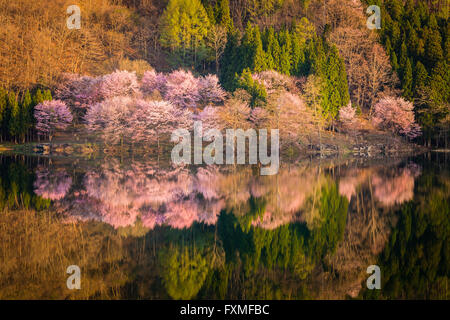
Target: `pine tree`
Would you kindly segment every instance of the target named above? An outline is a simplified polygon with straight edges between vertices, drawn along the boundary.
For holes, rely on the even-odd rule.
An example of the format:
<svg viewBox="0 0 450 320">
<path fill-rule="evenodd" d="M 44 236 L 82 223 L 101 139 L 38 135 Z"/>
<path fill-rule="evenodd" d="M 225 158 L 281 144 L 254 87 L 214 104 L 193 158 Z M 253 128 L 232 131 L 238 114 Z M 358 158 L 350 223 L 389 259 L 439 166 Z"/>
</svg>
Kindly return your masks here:
<svg viewBox="0 0 450 320">
<path fill-rule="evenodd" d="M 307 45 L 306 53 L 306 57 L 307 63 L 305 64 L 304 73 L 306 75 L 312 73 L 316 74 L 319 76 L 323 76 L 324 66 L 326 62 L 326 56 L 323 44 L 323 38 L 314 37 Z"/>
<path fill-rule="evenodd" d="M 426 48 L 425 53 L 425 57 L 427 64 L 428 68 L 433 68 L 435 64 L 439 61 L 443 60 L 443 52 L 441 44 L 442 40 L 440 33 L 438 29 L 433 29 L 427 28 L 426 34 L 425 45 Z"/>
<path fill-rule="evenodd" d="M 267 52 L 270 54 L 273 61 L 270 61 L 271 66 L 270 64 L 271 69 L 279 70 L 279 66 L 281 50 L 279 46 L 278 40 L 276 39 L 274 29 L 269 27 L 267 37 Z"/>
<path fill-rule="evenodd" d="M 23 100 L 21 104 L 21 111 L 20 109 L 21 117 L 21 124 L 22 130 L 21 134 L 22 142 L 24 143 L 27 135 L 31 127 L 33 122 L 33 118 L 32 113 L 33 113 L 32 102 L 31 96 L 28 90 L 27 90 L 23 98 Z"/>
<path fill-rule="evenodd" d="M 392 49 L 391 43 L 389 38 L 387 38 L 385 43 L 386 53 L 387 55 L 391 55 Z"/>
<path fill-rule="evenodd" d="M 33 97 L 33 105 L 36 105 L 44 101 L 45 100 L 43 95 L 40 89 L 38 89 Z"/>
<path fill-rule="evenodd" d="M 401 19 L 403 11 L 403 5 L 401 1 L 399 0 L 392 0 L 388 2 L 389 13 L 390 12 L 393 19 L 398 21 L 399 20 Z"/>
<path fill-rule="evenodd" d="M 449 66 L 444 62 L 438 62 L 431 72 L 429 81 L 430 97 L 430 101 L 434 108 L 437 109 L 444 107 L 445 103 L 449 104 L 450 100 L 450 73 Z"/>
<path fill-rule="evenodd" d="M 394 48 L 398 48 L 401 36 L 401 30 L 397 21 L 393 21 L 391 31 L 391 43 Z"/>
<path fill-rule="evenodd" d="M 229 5 L 229 1 L 227 0 L 218 0 L 214 9 L 214 14 L 215 22 L 227 28 L 227 31 L 231 31 L 233 28 L 233 20 L 231 19 Z"/>
<path fill-rule="evenodd" d="M 407 38 L 407 45 L 409 49 L 410 47 L 410 52 L 412 52 L 417 56 L 413 57 L 416 58 L 418 57 L 417 52 L 418 54 L 418 39 L 416 31 L 414 30 L 408 20 L 407 25 L 407 27 L 406 28 L 408 37 Z"/>
<path fill-rule="evenodd" d="M 52 99 L 52 95 L 50 90 L 48 89 L 44 91 L 43 96 L 44 101 L 51 101 Z"/>
<path fill-rule="evenodd" d="M 251 98 L 250 105 L 252 108 L 266 103 L 267 93 L 264 87 L 257 82 L 253 80 L 251 72 L 249 68 L 245 68 L 242 73 L 240 77 L 237 79 L 238 87 L 246 90 L 250 94 Z"/>
<path fill-rule="evenodd" d="M 8 95 L 8 107 L 10 111 L 9 128 L 9 133 L 12 140 L 13 138 L 15 142 L 17 142 L 17 138 L 21 131 L 20 124 L 20 108 L 14 92 L 10 91 Z"/>
<path fill-rule="evenodd" d="M 335 119 L 338 113 L 340 107 L 347 105 L 349 101 L 349 94 L 344 62 L 339 56 L 339 52 L 335 45 L 332 45 L 329 49 L 327 56 L 326 64 L 322 66 L 325 69 L 321 72 L 326 75 L 326 92 L 324 96 L 324 101 L 323 108 L 328 118 Z"/>
<path fill-rule="evenodd" d="M 221 67 L 219 77 L 221 83 L 224 88 L 229 91 L 232 91 L 236 88 L 235 75 L 241 73 L 243 69 L 242 57 L 240 56 L 239 39 L 239 31 L 228 32 L 228 38 L 223 54 L 222 54 L 220 63 Z"/>
<path fill-rule="evenodd" d="M 314 25 L 305 17 L 303 17 L 299 22 L 294 25 L 294 34 L 296 35 L 297 41 L 304 42 L 313 38 L 316 34 Z"/>
<path fill-rule="evenodd" d="M 300 70 L 303 65 L 305 61 L 304 45 L 301 45 L 300 41 L 298 41 L 296 36 L 294 32 L 291 35 L 292 49 L 292 53 L 291 57 L 292 61 L 291 69 L 290 73 L 294 75 L 300 75 L 301 70 Z"/>
<path fill-rule="evenodd" d="M 280 67 L 281 73 L 288 75 L 291 75 L 292 61 L 292 44 L 290 35 L 288 31 L 283 29 L 280 33 L 281 54 L 280 55 Z"/>
<path fill-rule="evenodd" d="M 284 74 L 289 75 L 290 75 L 291 66 L 290 59 L 290 55 L 288 50 L 286 46 L 283 46 L 281 49 L 279 71 Z"/>
<path fill-rule="evenodd" d="M 414 96 L 417 97 L 418 95 L 419 90 L 421 90 L 425 87 L 428 80 L 428 73 L 426 69 L 423 64 L 419 61 L 418 61 L 415 68 L 414 85 Z"/>
<path fill-rule="evenodd" d="M 280 72 L 281 72 L 281 48 L 279 44 L 279 42 L 277 38 L 274 33 L 274 37 L 271 40 L 270 45 L 270 49 L 269 49 L 273 58 L 274 69 Z"/>
<path fill-rule="evenodd" d="M 255 30 L 255 40 L 256 48 L 253 61 L 254 69 L 254 71 L 258 73 L 267 69 L 266 59 L 266 55 L 263 49 L 262 41 L 261 39 L 261 35 L 258 27 L 256 27 Z"/>
<path fill-rule="evenodd" d="M 400 51 L 400 59 L 399 64 L 402 71 L 401 74 L 402 79 L 404 75 L 404 69 L 405 69 L 408 58 L 408 53 L 407 48 L 405 42 L 402 42 L 401 48 Z"/>
<path fill-rule="evenodd" d="M 203 6 L 199 0 L 170 0 L 161 18 L 162 25 L 161 36 L 160 40 L 163 47 L 168 48 L 170 51 L 173 64 L 195 67 L 197 63 L 197 57 L 199 53 L 204 51 L 204 40 L 207 34 L 210 23 L 206 12 Z"/>
<path fill-rule="evenodd" d="M 394 50 L 392 50 L 391 55 L 391 64 L 394 70 L 398 70 L 399 68 L 397 57 L 397 56 Z"/>
<path fill-rule="evenodd" d="M 414 9 L 411 15 L 408 14 L 408 16 L 412 18 L 411 21 L 413 22 L 413 26 L 415 30 L 420 31 L 421 29 L 421 22 L 420 15 L 418 11 Z"/>
<path fill-rule="evenodd" d="M 402 88 L 404 97 L 409 100 L 412 99 L 413 93 L 413 74 L 411 62 L 409 58 L 408 57 L 406 64 L 403 75 Z"/>
<path fill-rule="evenodd" d="M 255 28 L 248 22 L 243 36 L 240 50 L 241 52 L 241 58 L 243 62 L 244 66 L 250 68 L 250 70 L 254 70 L 254 59 L 257 47 L 255 36 L 256 36 Z"/>
<path fill-rule="evenodd" d="M 407 0 L 405 6 L 405 16 L 408 17 L 412 17 L 414 13 L 415 9 L 415 7 L 414 0 Z"/>
<path fill-rule="evenodd" d="M 271 52 L 267 51 L 266 53 L 265 51 L 265 57 L 266 65 L 268 70 L 274 70 L 275 68 L 275 62 Z"/>
<path fill-rule="evenodd" d="M 0 142 L 2 141 L 6 134 L 6 130 L 9 119 L 7 119 L 7 93 L 4 89 L 0 87 Z"/>
</svg>

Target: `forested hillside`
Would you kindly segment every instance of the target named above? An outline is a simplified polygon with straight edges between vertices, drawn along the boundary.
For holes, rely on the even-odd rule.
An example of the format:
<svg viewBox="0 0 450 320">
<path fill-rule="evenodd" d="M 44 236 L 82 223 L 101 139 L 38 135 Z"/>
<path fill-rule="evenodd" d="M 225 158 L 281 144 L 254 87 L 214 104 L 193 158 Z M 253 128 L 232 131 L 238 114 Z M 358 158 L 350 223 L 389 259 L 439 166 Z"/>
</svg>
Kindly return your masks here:
<svg viewBox="0 0 450 320">
<path fill-rule="evenodd" d="M 423 131 L 425 141 L 430 147 L 432 138 L 436 139 L 436 146 L 447 137 L 450 124 L 449 104 L 450 100 L 450 74 L 449 70 L 450 58 L 450 26 L 448 22 L 449 10 L 449 1 L 414 1 L 387 0 L 383 1 L 370 1 L 370 3 L 378 4 L 383 9 L 382 14 L 384 25 L 380 32 L 381 40 L 390 58 L 391 64 L 401 80 L 402 95 L 407 99 L 414 102 L 416 114 Z"/>
<path fill-rule="evenodd" d="M 189 70 L 195 75 L 217 74 L 223 88 L 231 93 L 240 88 L 250 95 L 249 107 L 266 107 L 268 93 L 260 82 L 253 79 L 257 74 L 270 69 L 291 77 L 306 103 L 313 110 L 319 110 L 324 122 L 324 128 L 334 131 L 337 123 L 345 118 L 345 114 L 370 120 L 374 117 L 376 127 L 412 138 L 429 146 L 447 146 L 449 126 L 449 40 L 448 5 L 445 1 L 383 0 L 371 1 L 382 8 L 382 28 L 377 31 L 366 28 L 368 1 L 276 0 L 80 0 L 82 27 L 78 30 L 69 30 L 66 25 L 68 1 L 0 0 L 0 20 L 4 26 L 0 32 L 0 84 L 7 92 L 0 94 L 0 119 L 2 123 L 2 139 L 24 142 L 26 137 L 34 137 L 29 131 L 34 122 L 27 92 L 36 95 L 36 89 L 55 91 L 64 73 L 99 76 L 121 69 L 135 72 L 141 78 L 145 71 L 169 72 L 180 68 Z M 388 116 L 392 108 L 409 113 L 412 109 L 421 129 L 405 129 L 405 124 L 396 122 Z M 400 95 L 414 106 L 396 100 Z"/>
</svg>

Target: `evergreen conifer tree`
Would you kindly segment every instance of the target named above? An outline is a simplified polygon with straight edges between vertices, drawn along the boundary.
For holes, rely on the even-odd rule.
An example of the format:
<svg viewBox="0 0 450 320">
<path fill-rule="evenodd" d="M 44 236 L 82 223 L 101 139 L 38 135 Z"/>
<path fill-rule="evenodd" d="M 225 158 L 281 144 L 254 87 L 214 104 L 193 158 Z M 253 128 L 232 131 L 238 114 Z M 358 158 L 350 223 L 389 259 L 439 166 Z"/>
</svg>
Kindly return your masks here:
<svg viewBox="0 0 450 320">
<path fill-rule="evenodd" d="M 20 118 L 20 109 L 15 93 L 11 90 L 8 95 L 8 109 L 10 110 L 9 129 L 9 133 L 12 140 L 13 138 L 15 142 L 17 142 L 17 138 L 21 131 L 21 126 L 20 128 L 21 123 Z"/>
<path fill-rule="evenodd" d="M 22 100 L 20 114 L 21 112 L 21 125 L 22 129 L 21 134 L 22 142 L 24 142 L 30 128 L 31 128 L 33 121 L 32 122 L 33 117 L 32 115 L 33 111 L 32 102 L 31 96 L 29 91 L 27 90 Z"/>
<path fill-rule="evenodd" d="M 0 140 L 1 142 L 5 138 L 7 125 L 8 124 L 7 113 L 7 93 L 4 89 L 0 87 Z"/>
<path fill-rule="evenodd" d="M 404 69 L 402 85 L 403 95 L 406 99 L 411 100 L 413 96 L 413 74 L 411 62 L 409 58 L 408 58 Z"/>
<path fill-rule="evenodd" d="M 218 0 L 214 9 L 214 13 L 215 23 L 219 24 L 227 28 L 227 31 L 231 31 L 233 28 L 233 21 L 231 18 L 229 5 L 229 1 L 227 0 Z"/>
</svg>

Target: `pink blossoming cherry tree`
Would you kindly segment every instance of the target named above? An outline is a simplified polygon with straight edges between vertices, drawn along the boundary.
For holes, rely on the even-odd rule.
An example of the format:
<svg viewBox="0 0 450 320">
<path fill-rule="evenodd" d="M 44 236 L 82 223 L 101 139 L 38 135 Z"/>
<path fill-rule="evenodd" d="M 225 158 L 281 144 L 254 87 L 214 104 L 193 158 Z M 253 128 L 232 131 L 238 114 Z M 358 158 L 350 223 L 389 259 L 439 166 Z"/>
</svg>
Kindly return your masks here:
<svg viewBox="0 0 450 320">
<path fill-rule="evenodd" d="M 414 108 L 412 103 L 407 101 L 402 98 L 387 97 L 380 100 L 374 107 L 374 113 L 372 119 L 373 124 L 380 129 L 390 131 L 396 134 L 400 134 L 412 139 L 421 135 L 421 130 L 419 125 L 415 121 L 413 109 Z"/>
<path fill-rule="evenodd" d="M 36 120 L 36 129 L 40 136 L 47 136 L 51 142 L 53 137 L 56 130 L 63 130 L 67 128 L 71 123 L 73 119 L 72 115 L 69 109 L 63 101 L 59 100 L 55 100 L 51 101 L 45 101 L 35 106 L 34 116 Z"/>
</svg>

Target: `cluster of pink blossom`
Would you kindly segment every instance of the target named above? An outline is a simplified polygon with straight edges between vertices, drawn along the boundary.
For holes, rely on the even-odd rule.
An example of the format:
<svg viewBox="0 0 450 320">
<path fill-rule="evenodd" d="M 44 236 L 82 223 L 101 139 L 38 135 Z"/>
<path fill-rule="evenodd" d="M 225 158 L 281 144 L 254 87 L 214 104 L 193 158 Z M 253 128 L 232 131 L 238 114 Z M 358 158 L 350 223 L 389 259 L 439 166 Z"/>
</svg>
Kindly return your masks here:
<svg viewBox="0 0 450 320">
<path fill-rule="evenodd" d="M 130 132 L 129 120 L 133 112 L 134 106 L 134 100 L 130 97 L 114 97 L 91 106 L 88 110 L 84 118 L 86 123 L 87 129 L 92 132 L 98 132 L 105 142 L 115 144 L 119 142 L 123 142 L 129 136 Z"/>
<path fill-rule="evenodd" d="M 273 70 L 267 70 L 256 74 L 252 74 L 253 79 L 264 86 L 269 94 L 278 90 L 291 90 L 294 86 L 290 77 Z"/>
<path fill-rule="evenodd" d="M 339 111 L 339 120 L 345 125 L 350 125 L 355 121 L 356 109 L 352 107 L 351 101 L 345 106 L 340 108 Z"/>
<path fill-rule="evenodd" d="M 71 123 L 73 119 L 72 115 L 69 109 L 63 101 L 59 100 L 54 100 L 50 101 L 45 101 L 35 106 L 34 115 L 36 122 L 36 129 L 39 135 L 44 136 L 48 136 L 50 140 L 51 140 L 56 130 L 63 130 L 67 128 Z"/>
<path fill-rule="evenodd" d="M 256 108 L 252 109 L 249 120 L 254 123 L 256 127 L 263 127 L 267 122 L 270 118 L 270 114 L 269 113 L 266 109 L 258 107 L 254 107 Z"/>
<path fill-rule="evenodd" d="M 82 76 L 77 74 L 65 73 L 58 83 L 55 92 L 55 97 L 63 101 L 74 110 L 80 109 L 84 109 L 96 102 L 100 99 L 97 88 L 101 78 L 97 78 L 88 76 Z"/>
<path fill-rule="evenodd" d="M 52 200 L 59 200 L 65 197 L 70 188 L 72 184 L 72 180 L 71 176 L 67 174 L 66 170 L 51 170 L 51 171 L 47 168 L 42 167 L 38 167 L 36 171 L 36 179 L 34 185 L 34 192 L 38 195 L 44 198 Z"/>
<path fill-rule="evenodd" d="M 121 71 L 118 70 L 113 73 L 98 77 L 83 76 L 76 74 L 64 74 L 55 91 L 55 94 L 57 98 L 62 100 L 75 110 L 76 109 L 85 109 L 90 106 L 103 100 L 117 96 L 131 96 L 139 94 L 139 84 L 135 72 Z"/>
<path fill-rule="evenodd" d="M 221 117 L 220 116 L 219 111 L 221 110 L 220 107 L 215 107 L 210 105 L 205 107 L 202 111 L 195 115 L 194 114 L 194 119 L 200 121 L 202 121 L 203 130 L 205 131 L 211 129 L 218 129 L 220 130 L 224 128 L 224 124 Z"/>
<path fill-rule="evenodd" d="M 302 134 L 313 131 L 316 125 L 316 121 L 313 114 L 307 109 L 305 101 L 298 95 L 286 91 L 280 93 L 275 103 L 275 113 L 272 121 L 276 123 L 276 128 L 280 128 L 280 136 L 282 141 L 289 142 L 291 141 L 295 143 Z"/>
<path fill-rule="evenodd" d="M 199 92 L 201 99 L 202 104 L 205 105 L 211 103 L 217 104 L 222 103 L 225 99 L 225 91 L 221 87 L 219 83 L 218 79 L 216 75 L 211 75 L 211 74 L 199 79 L 198 84 L 199 88 Z"/>
<path fill-rule="evenodd" d="M 154 91 L 158 91 L 161 95 L 165 94 L 166 90 L 166 84 L 167 80 L 166 76 L 162 73 L 158 73 L 154 70 L 150 70 L 145 72 L 142 78 L 141 83 L 141 89 L 144 94 L 150 95 L 154 93 Z"/>
<path fill-rule="evenodd" d="M 130 128 L 132 128 L 132 140 L 135 142 L 153 142 L 158 141 L 163 134 L 169 136 L 175 129 L 180 128 L 190 129 L 192 126 L 192 116 L 191 112 L 185 109 L 176 108 L 172 103 L 165 101 L 153 101 L 137 100 L 132 114 L 129 120 L 130 122 Z"/>
<path fill-rule="evenodd" d="M 145 72 L 141 84 L 141 89 L 144 94 L 152 94 L 156 90 L 160 93 L 163 98 L 182 108 L 196 108 L 200 105 L 215 104 L 222 103 L 225 98 L 225 91 L 220 87 L 217 76 L 213 75 L 208 75 L 204 77 L 196 78 L 190 71 L 178 70 L 166 75 L 152 71 Z"/>
<path fill-rule="evenodd" d="M 421 128 L 415 121 L 412 103 L 407 101 L 402 98 L 386 97 L 379 101 L 374 107 L 374 113 L 372 119 L 373 124 L 379 128 L 384 130 L 388 130 L 394 133 L 404 135 L 409 138 L 414 138 L 421 135 Z"/>
<path fill-rule="evenodd" d="M 90 107 L 85 116 L 86 127 L 89 131 L 99 133 L 105 142 L 114 144 L 126 142 L 154 142 L 159 140 L 163 134 L 168 134 L 178 128 L 190 128 L 192 121 L 192 115 L 190 111 L 175 107 L 172 103 L 165 101 L 149 101 L 137 98 L 133 98 L 125 96 L 120 96 L 107 99 Z"/>
<path fill-rule="evenodd" d="M 115 72 L 102 76 L 98 86 L 98 93 L 102 99 L 106 99 L 117 96 L 133 96 L 139 92 L 139 86 L 136 74 L 135 72 L 132 72 L 116 70 Z"/>
</svg>

